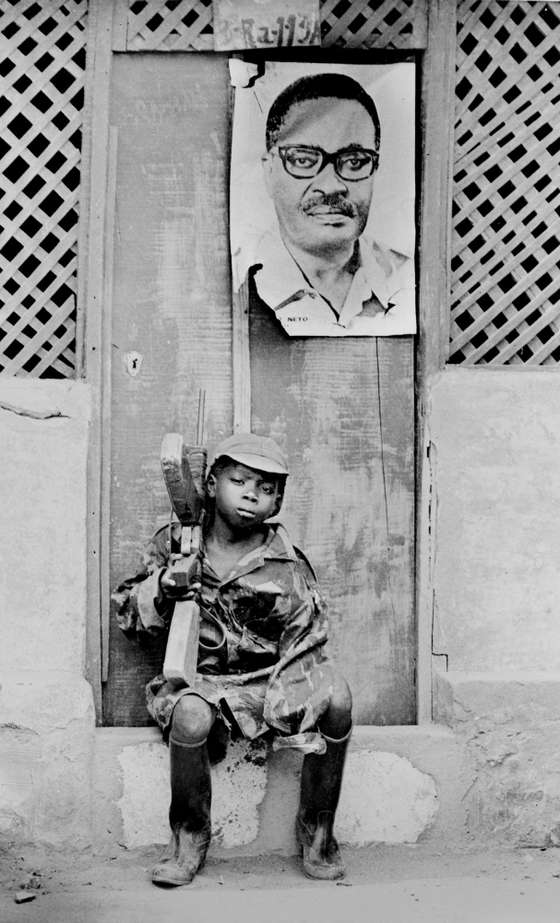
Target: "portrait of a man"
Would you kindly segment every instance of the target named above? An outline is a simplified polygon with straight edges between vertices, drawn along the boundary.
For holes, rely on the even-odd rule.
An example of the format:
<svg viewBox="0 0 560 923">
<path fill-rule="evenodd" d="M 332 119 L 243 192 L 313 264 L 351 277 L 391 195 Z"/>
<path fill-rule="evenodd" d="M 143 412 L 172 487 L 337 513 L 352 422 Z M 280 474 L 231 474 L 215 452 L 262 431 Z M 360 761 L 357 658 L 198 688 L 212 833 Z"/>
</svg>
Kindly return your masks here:
<svg viewBox="0 0 560 923">
<path fill-rule="evenodd" d="M 375 208 L 375 190 L 384 144 L 383 128 L 375 100 L 358 79 L 338 70 L 307 73 L 286 84 L 267 107 L 264 122 L 264 150 L 260 158 L 264 196 L 273 207 L 258 232 L 248 225 L 238 229 L 232 195 L 232 250 L 235 278 L 239 285 L 245 277 L 289 336 L 369 336 L 411 333 L 415 331 L 415 288 L 413 250 L 409 253 L 368 233 L 370 214 Z M 232 167 L 232 191 L 236 173 L 234 124 L 234 153 Z M 258 80 L 252 91 L 258 95 L 261 88 Z M 398 194 L 393 198 L 393 208 L 398 208 Z M 413 212 L 402 219 L 413 222 Z"/>
</svg>

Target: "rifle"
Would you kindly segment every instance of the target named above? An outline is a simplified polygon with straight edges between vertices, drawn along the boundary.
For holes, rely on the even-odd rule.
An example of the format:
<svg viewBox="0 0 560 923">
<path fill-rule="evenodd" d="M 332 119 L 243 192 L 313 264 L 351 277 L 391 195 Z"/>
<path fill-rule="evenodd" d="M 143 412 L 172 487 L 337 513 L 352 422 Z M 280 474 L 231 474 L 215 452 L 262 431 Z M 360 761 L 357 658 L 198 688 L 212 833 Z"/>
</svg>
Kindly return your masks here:
<svg viewBox="0 0 560 923">
<path fill-rule="evenodd" d="M 174 686 L 192 685 L 196 674 L 198 656 L 200 613 L 198 598 L 202 579 L 201 544 L 205 494 L 206 450 L 202 445 L 203 439 L 205 392 L 199 391 L 196 445 L 187 447 L 179 433 L 167 433 L 163 439 L 161 449 L 161 467 L 172 507 L 181 525 L 180 553 L 170 555 L 171 574 L 178 588 L 187 587 L 185 596 L 176 600 L 166 648 L 163 670 L 164 678 Z"/>
</svg>

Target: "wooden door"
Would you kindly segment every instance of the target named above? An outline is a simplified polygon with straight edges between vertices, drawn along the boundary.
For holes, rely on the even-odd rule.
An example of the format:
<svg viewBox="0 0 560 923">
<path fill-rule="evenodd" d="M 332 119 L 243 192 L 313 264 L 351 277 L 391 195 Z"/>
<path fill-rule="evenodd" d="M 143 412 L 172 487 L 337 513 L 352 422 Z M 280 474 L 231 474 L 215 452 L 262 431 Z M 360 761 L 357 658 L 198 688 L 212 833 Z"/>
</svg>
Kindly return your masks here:
<svg viewBox="0 0 560 923">
<path fill-rule="evenodd" d="M 110 577 L 112 586 L 135 571 L 142 547 L 167 509 L 159 468 L 159 451 L 162 434 L 173 429 L 193 438 L 198 388 L 207 391 L 207 434 L 210 442 L 232 431 L 233 412 L 231 292 L 228 246 L 229 81 L 226 58 L 217 54 L 115 55 L 112 76 L 111 124 L 116 127 L 117 147 L 113 289 Z M 303 547 L 316 569 L 330 605 L 332 651 L 353 688 L 356 723 L 407 724 L 415 722 L 415 638 L 413 599 L 414 525 L 414 350 L 412 337 L 332 340 L 290 340 L 264 316 L 250 317 L 251 412 L 253 429 L 286 440 L 292 469 L 283 516 L 295 543 Z M 104 722 L 111 725 L 148 723 L 143 696 L 143 684 L 161 668 L 162 644 L 139 648 L 110 626 L 108 679 L 104 687 Z"/>
</svg>

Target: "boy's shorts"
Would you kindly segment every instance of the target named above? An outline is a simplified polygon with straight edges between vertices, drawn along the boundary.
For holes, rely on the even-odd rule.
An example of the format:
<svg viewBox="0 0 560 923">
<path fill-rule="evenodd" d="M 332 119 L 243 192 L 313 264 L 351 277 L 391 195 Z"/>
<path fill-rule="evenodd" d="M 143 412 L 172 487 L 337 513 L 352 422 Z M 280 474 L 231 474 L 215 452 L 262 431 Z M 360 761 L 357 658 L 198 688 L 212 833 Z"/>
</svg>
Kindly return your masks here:
<svg viewBox="0 0 560 923">
<path fill-rule="evenodd" d="M 269 710 L 278 704 L 278 712 L 286 716 L 285 730 L 272 731 L 275 737 L 280 733 L 284 745 L 307 751 L 311 739 L 319 736 L 316 730 L 318 719 L 328 707 L 336 673 L 327 657 L 319 662 L 301 658 L 284 671 L 284 685 L 271 683 L 271 673 L 275 667 L 268 667 L 251 673 L 219 675 L 197 674 L 193 687 L 174 688 L 160 674 L 146 685 L 147 708 L 150 714 L 160 727 L 166 741 L 169 735 L 173 711 L 178 701 L 186 695 L 197 695 L 213 707 L 217 719 L 213 726 L 221 725 L 231 735 L 253 740 L 271 732 L 271 722 L 264 721 L 265 699 Z"/>
<path fill-rule="evenodd" d="M 215 711 L 216 719 L 214 727 L 218 724 L 222 724 L 222 729 L 216 729 L 216 735 L 223 736 L 243 737 L 250 740 L 256 739 L 271 730 L 264 720 L 263 711 L 270 669 L 260 671 L 248 681 L 249 674 L 220 676 L 209 676 L 197 674 L 195 686 L 176 688 L 167 683 L 162 675 L 157 676 L 146 685 L 147 710 L 162 730 L 165 741 L 169 736 L 173 711 L 178 701 L 183 697 L 189 695 L 197 695 L 207 702 Z"/>
</svg>

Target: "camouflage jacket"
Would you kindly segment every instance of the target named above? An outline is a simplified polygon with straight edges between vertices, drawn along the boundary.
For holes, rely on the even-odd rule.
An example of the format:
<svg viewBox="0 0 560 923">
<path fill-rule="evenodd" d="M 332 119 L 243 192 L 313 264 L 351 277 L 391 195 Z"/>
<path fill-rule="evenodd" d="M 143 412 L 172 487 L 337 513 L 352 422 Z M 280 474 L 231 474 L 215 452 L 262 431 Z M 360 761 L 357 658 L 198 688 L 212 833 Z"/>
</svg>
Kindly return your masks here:
<svg viewBox="0 0 560 923">
<path fill-rule="evenodd" d="M 282 525 L 270 524 L 265 542 L 240 560 L 223 580 L 218 577 L 204 552 L 202 559 L 202 585 L 199 602 L 224 629 L 227 642 L 227 660 L 222 664 L 219 676 L 197 676 L 196 690 L 216 705 L 224 698 L 245 736 L 254 737 L 271 727 L 284 735 L 301 734 L 312 730 L 328 704 L 331 681 L 331 674 L 324 648 L 327 638 L 327 611 L 314 574 L 303 554 L 294 547 Z M 173 614 L 173 602 L 162 596 L 159 586 L 160 573 L 167 566 L 170 553 L 179 550 L 180 528 L 178 523 L 156 533 L 146 549 L 143 566 L 139 573 L 119 586 L 113 595 L 117 620 L 121 629 L 130 636 L 146 632 L 153 634 L 167 631 Z M 152 694 L 163 688 L 163 679 L 158 677 L 151 683 Z"/>
</svg>

